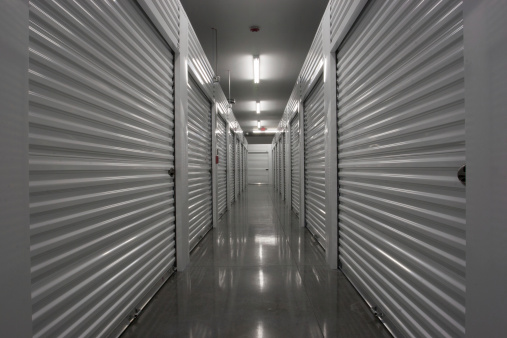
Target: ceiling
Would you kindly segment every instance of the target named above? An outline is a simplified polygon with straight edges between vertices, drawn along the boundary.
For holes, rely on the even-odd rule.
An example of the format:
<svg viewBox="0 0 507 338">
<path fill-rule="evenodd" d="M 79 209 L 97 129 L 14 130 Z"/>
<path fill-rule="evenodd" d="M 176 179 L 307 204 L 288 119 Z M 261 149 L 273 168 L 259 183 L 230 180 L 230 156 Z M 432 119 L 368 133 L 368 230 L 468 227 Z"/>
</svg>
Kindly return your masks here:
<svg viewBox="0 0 507 338">
<path fill-rule="evenodd" d="M 218 30 L 218 72 L 224 92 L 228 97 L 228 69 L 231 73 L 231 97 L 237 101 L 232 110 L 245 134 L 257 129 L 257 120 L 261 120 L 261 125 L 269 129 L 276 128 L 280 120 L 326 7 L 328 0 L 180 0 L 209 60 L 213 60 L 213 38 L 212 27 Z M 260 55 L 260 84 L 253 84 L 253 55 Z M 261 115 L 256 114 L 255 101 L 261 101 Z M 248 27 L 255 25 L 260 26 L 260 32 L 252 33 Z M 247 137 L 249 143 L 257 143 L 251 137 Z M 271 143 L 272 135 L 268 141 L 262 143 Z"/>
</svg>

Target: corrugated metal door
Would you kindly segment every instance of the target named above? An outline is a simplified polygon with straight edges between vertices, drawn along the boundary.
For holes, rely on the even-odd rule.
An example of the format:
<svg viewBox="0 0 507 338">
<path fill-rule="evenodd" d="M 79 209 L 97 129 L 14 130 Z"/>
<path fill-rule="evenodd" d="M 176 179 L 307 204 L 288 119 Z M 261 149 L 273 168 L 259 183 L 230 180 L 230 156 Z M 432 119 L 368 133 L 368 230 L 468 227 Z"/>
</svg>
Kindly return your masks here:
<svg viewBox="0 0 507 338">
<path fill-rule="evenodd" d="M 283 184 L 283 179 L 282 172 L 283 168 L 282 155 L 283 150 L 282 143 L 282 138 L 280 138 L 277 145 L 277 156 L 278 166 L 277 170 L 278 174 L 278 190 L 280 194 L 282 194 Z"/>
<path fill-rule="evenodd" d="M 465 205 L 465 189 L 456 177 L 456 172 L 465 162 L 463 23 L 462 3 L 457 1 L 371 1 L 338 54 L 338 106 L 340 203 L 339 208 L 340 257 L 343 270 L 365 298 L 383 314 L 383 318 L 405 336 L 420 337 L 461 337 L 465 335 Z"/>
<path fill-rule="evenodd" d="M 321 245 L 326 249 L 325 212 L 325 141 L 324 136 L 325 122 L 324 99 L 324 89 L 322 76 L 318 80 L 304 104 L 304 147 L 305 165 L 304 169 L 305 199 L 305 224 Z"/>
<path fill-rule="evenodd" d="M 290 124 L 290 130 L 291 152 L 291 197 L 292 195 L 291 204 L 293 209 L 298 216 L 300 212 L 300 154 L 299 150 L 300 142 L 299 115 L 297 113 Z"/>
<path fill-rule="evenodd" d="M 279 145 L 280 144 L 276 143 L 275 150 L 275 160 L 276 166 L 275 170 L 276 180 L 276 190 L 279 191 Z"/>
<path fill-rule="evenodd" d="M 29 129 L 31 266 L 33 337 L 79 336 L 102 337 L 112 334 L 134 313 L 134 308 L 148 299 L 173 269 L 175 258 L 174 180 L 167 172 L 174 167 L 174 123 L 173 54 L 133 1 L 105 1 L 94 2 L 30 1 L 29 78 Z"/>
<path fill-rule="evenodd" d="M 231 203 L 235 201 L 235 164 L 234 143 L 235 137 L 233 132 L 229 129 L 229 136 L 228 134 L 229 139 L 228 160 L 230 164 L 230 172 L 228 175 L 228 184 L 230 188 Z"/>
<path fill-rule="evenodd" d="M 216 138 L 217 149 L 219 161 L 217 167 L 217 193 L 218 213 L 220 218 L 227 210 L 227 154 L 226 123 L 220 115 L 217 115 Z"/>
<path fill-rule="evenodd" d="M 243 148 L 242 144 L 239 144 L 239 150 L 240 158 L 239 156 L 240 162 L 239 169 L 240 173 L 239 178 L 239 188 L 242 193 L 243 189 Z"/>
<path fill-rule="evenodd" d="M 234 139 L 235 147 L 235 191 L 237 195 L 238 197 L 240 193 L 239 179 L 240 175 L 240 158 L 239 145 L 239 141 L 236 136 Z"/>
<path fill-rule="evenodd" d="M 281 168 L 280 172 L 281 190 L 282 198 L 285 199 L 285 185 L 286 187 L 285 181 L 285 177 L 286 173 L 285 172 L 286 168 L 285 163 L 285 145 L 286 147 L 285 140 L 285 133 L 283 133 L 281 138 L 281 142 L 280 144 L 281 148 L 280 155 Z"/>
<path fill-rule="evenodd" d="M 211 115 L 211 103 L 199 87 L 196 81 L 189 74 L 188 89 L 188 181 L 189 215 L 189 241 L 191 250 L 197 245 L 199 241 L 212 227 L 212 164 Z"/>
</svg>

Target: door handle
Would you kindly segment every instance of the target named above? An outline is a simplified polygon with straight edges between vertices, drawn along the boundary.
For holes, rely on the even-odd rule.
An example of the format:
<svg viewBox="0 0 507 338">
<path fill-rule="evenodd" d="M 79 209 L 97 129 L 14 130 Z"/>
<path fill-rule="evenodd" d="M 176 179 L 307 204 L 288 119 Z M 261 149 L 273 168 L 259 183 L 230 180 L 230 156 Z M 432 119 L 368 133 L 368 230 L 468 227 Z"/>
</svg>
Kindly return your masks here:
<svg viewBox="0 0 507 338">
<path fill-rule="evenodd" d="M 457 173 L 457 177 L 462 184 L 466 186 L 466 164 L 459 168 Z"/>
</svg>

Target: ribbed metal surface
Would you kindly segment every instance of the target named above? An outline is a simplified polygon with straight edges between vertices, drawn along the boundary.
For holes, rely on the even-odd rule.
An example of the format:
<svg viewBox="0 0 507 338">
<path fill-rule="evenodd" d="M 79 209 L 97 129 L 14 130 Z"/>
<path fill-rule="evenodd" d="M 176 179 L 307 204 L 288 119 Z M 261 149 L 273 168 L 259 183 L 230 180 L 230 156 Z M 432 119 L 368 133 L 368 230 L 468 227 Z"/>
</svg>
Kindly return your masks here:
<svg viewBox="0 0 507 338">
<path fill-rule="evenodd" d="M 340 201 L 339 208 L 340 257 L 344 272 L 369 302 L 384 314 L 384 319 L 404 335 L 414 337 L 460 337 L 465 335 L 465 256 L 466 249 L 465 222 L 465 189 L 456 177 L 456 172 L 465 162 L 464 79 L 462 3 L 454 1 L 374 1 L 364 11 L 359 22 L 338 53 L 338 108 Z"/>
<path fill-rule="evenodd" d="M 230 173 L 228 173 L 228 185 L 231 198 L 231 202 L 235 202 L 235 159 L 234 144 L 235 136 L 234 138 L 234 133 L 229 130 L 229 136 L 228 134 L 229 139 L 228 160 L 230 164 Z"/>
<path fill-rule="evenodd" d="M 290 125 L 291 152 L 291 195 L 292 197 L 291 202 L 292 208 L 298 216 L 300 212 L 300 150 L 299 152 L 300 140 L 299 115 L 295 115 L 295 116 Z"/>
<path fill-rule="evenodd" d="M 174 123 L 173 58 L 172 53 L 133 1 L 97 1 L 30 1 L 29 73 L 30 211 L 33 337 L 103 337 L 111 333 L 134 309 L 163 276 L 173 269 L 175 258 L 174 182 L 167 171 L 174 166 L 173 130 Z"/>
<path fill-rule="evenodd" d="M 237 195 L 239 195 L 241 191 L 240 187 L 241 163 L 240 145 L 239 141 L 237 137 L 235 137 L 235 186 L 235 190 Z"/>
<path fill-rule="evenodd" d="M 211 104 L 199 87 L 196 81 L 189 75 L 188 90 L 188 174 L 189 236 L 190 250 L 192 250 L 199 241 L 212 226 L 212 163 L 211 159 L 212 153 L 211 126 Z"/>
<path fill-rule="evenodd" d="M 223 215 L 227 210 L 227 155 L 226 122 L 217 114 L 216 139 L 216 144 L 219 160 L 217 167 L 217 195 L 218 211 L 219 217 Z"/>
<path fill-rule="evenodd" d="M 285 137 L 286 133 L 283 133 L 281 139 L 281 144 L 280 142 L 281 149 L 280 154 L 281 168 L 280 172 L 281 188 L 281 192 L 284 199 L 286 195 L 285 193 L 286 185 L 285 179 L 286 175 L 285 154 L 286 146 L 285 141 Z"/>
<path fill-rule="evenodd" d="M 312 91 L 304 103 L 304 143 L 305 165 L 304 169 L 305 199 L 305 221 L 306 225 L 310 231 L 317 239 L 320 244 L 325 248 L 326 244 L 325 217 L 325 136 L 324 132 L 325 126 L 324 95 L 324 89 L 322 76 L 317 81 Z"/>
<path fill-rule="evenodd" d="M 330 40 L 332 46 L 339 44 L 343 39 L 364 6 L 367 0 L 330 0 L 330 24 L 331 22 Z"/>
<path fill-rule="evenodd" d="M 200 84 L 202 90 L 209 95 L 212 95 L 213 91 L 213 82 L 212 80 L 214 72 L 211 65 L 208 60 L 206 55 L 192 26 L 189 21 L 188 26 L 188 43 L 189 65 L 193 70 L 196 77 L 195 81 Z"/>
</svg>

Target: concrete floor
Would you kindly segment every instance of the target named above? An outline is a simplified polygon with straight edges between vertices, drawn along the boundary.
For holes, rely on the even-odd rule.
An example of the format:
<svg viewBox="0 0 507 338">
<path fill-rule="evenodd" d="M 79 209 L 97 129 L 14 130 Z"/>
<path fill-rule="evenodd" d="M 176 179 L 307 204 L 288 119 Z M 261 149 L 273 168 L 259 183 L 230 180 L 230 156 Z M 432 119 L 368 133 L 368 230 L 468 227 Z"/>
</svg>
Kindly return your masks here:
<svg viewBox="0 0 507 338">
<path fill-rule="evenodd" d="M 306 229 L 299 228 L 297 216 L 284 206 L 278 194 L 270 186 L 249 186 L 239 199 L 223 217 L 216 228 L 206 236 L 191 254 L 191 263 L 187 269 L 172 276 L 147 306 L 138 319 L 127 329 L 121 338 L 140 337 L 354 337 L 390 337 L 389 333 L 371 313 L 366 304 L 340 271 L 329 269 L 325 264 L 324 251 L 312 238 Z"/>
</svg>

